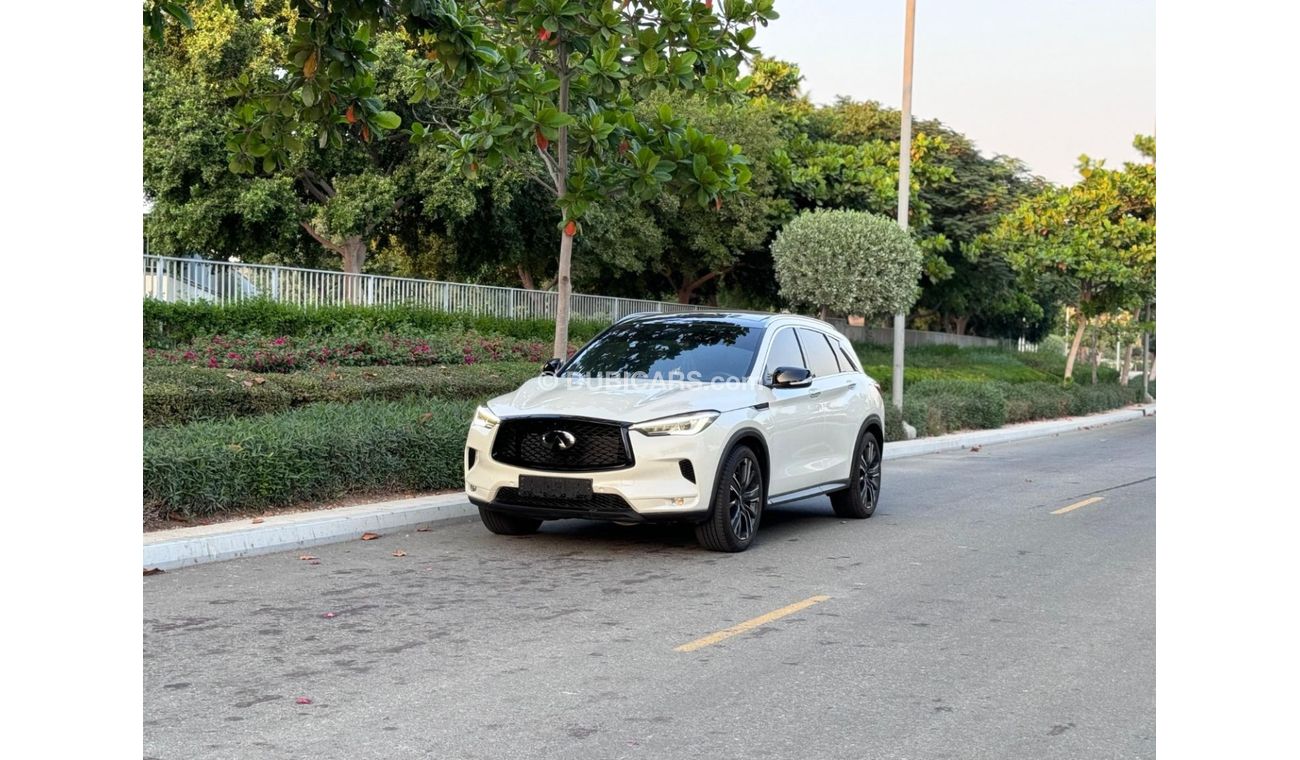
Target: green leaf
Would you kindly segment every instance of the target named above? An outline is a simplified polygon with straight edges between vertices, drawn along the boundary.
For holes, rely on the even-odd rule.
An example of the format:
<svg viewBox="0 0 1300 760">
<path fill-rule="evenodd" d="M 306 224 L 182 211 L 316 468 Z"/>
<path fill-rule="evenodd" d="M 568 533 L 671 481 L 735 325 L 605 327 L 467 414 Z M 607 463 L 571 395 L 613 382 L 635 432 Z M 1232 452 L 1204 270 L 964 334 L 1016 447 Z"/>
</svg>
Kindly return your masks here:
<svg viewBox="0 0 1300 760">
<path fill-rule="evenodd" d="M 386 130 L 391 130 L 399 128 L 401 124 L 401 119 L 399 115 L 391 111 L 379 111 L 371 116 L 370 121 L 377 126 Z"/>
</svg>

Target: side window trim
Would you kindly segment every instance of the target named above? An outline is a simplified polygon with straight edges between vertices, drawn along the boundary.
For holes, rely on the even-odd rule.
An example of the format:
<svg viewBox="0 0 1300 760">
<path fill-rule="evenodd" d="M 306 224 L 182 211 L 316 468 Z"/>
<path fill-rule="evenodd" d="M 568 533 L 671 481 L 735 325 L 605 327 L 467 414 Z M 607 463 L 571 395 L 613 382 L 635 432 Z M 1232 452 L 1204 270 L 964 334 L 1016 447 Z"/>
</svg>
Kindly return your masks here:
<svg viewBox="0 0 1300 760">
<path fill-rule="evenodd" d="M 844 367 L 837 349 L 837 342 L 832 339 L 829 335 L 823 332 L 818 332 L 825 341 L 833 356 L 838 370 L 838 375 L 847 371 Z"/>
<path fill-rule="evenodd" d="M 797 350 L 798 350 L 802 367 L 807 368 L 808 364 L 807 359 L 795 328 L 789 325 L 778 328 L 773 334 L 771 340 L 767 348 L 767 352 L 764 358 L 763 368 L 763 373 L 761 380 L 765 382 L 769 380 L 769 372 L 777 369 L 772 364 L 773 353 L 776 347 L 778 340 L 783 332 L 789 331 L 794 339 Z"/>
</svg>

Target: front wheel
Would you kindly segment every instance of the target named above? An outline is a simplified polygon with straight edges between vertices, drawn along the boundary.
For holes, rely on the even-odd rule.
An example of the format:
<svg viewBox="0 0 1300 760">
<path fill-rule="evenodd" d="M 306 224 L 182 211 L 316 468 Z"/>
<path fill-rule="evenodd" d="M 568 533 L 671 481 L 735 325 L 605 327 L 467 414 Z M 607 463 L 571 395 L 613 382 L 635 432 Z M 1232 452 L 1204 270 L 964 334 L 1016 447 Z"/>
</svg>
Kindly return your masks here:
<svg viewBox="0 0 1300 760">
<path fill-rule="evenodd" d="M 865 519 L 871 516 L 875 511 L 879 498 L 881 487 L 881 478 L 882 446 L 876 435 L 870 431 L 864 431 L 860 437 L 855 448 L 849 487 L 830 494 L 833 509 L 836 515 L 843 518 Z"/>
<path fill-rule="evenodd" d="M 747 446 L 739 446 L 727 456 L 712 498 L 712 509 L 709 519 L 696 527 L 697 540 L 709 550 L 724 552 L 739 552 L 749 547 L 757 531 L 762 512 L 765 493 L 762 470 L 756 455 Z"/>
<path fill-rule="evenodd" d="M 480 519 L 490 532 L 500 535 L 527 535 L 535 533 L 540 527 L 542 520 L 519 516 L 492 509 L 487 507 L 479 506 Z"/>
</svg>

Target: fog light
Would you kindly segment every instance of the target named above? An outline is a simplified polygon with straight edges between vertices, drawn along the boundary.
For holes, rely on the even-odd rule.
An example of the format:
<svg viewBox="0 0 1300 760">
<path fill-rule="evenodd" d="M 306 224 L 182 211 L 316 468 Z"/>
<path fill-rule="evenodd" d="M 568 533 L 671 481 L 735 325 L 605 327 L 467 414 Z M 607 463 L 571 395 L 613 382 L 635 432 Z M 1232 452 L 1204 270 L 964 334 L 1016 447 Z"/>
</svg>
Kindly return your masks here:
<svg viewBox="0 0 1300 760">
<path fill-rule="evenodd" d="M 683 506 L 685 503 L 685 499 L 682 497 L 677 497 L 673 499 L 673 504 L 676 506 Z"/>
<path fill-rule="evenodd" d="M 477 487 L 473 485 L 469 485 L 469 490 L 472 492 L 477 491 Z"/>
</svg>

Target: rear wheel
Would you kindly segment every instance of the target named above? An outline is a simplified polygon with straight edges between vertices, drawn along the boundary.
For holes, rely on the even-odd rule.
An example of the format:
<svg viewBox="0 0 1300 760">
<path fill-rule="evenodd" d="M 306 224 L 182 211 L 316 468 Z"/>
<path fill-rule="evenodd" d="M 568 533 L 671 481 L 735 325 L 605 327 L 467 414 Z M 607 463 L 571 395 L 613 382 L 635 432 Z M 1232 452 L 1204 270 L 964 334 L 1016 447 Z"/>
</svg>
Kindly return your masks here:
<svg viewBox="0 0 1300 760">
<path fill-rule="evenodd" d="M 830 494 L 832 505 L 835 513 L 838 517 L 861 519 L 870 517 L 874 512 L 879 499 L 881 484 L 882 445 L 874 432 L 869 430 L 862 433 L 855 448 L 849 487 Z"/>
<path fill-rule="evenodd" d="M 536 532 L 543 520 L 514 515 L 482 506 L 478 507 L 481 520 L 490 532 L 500 535 L 528 535 Z"/>
<path fill-rule="evenodd" d="M 709 550 L 724 552 L 737 552 L 745 550 L 752 543 L 760 522 L 765 494 L 761 467 L 755 453 L 747 446 L 738 446 L 727 456 L 712 498 L 712 509 L 709 519 L 696 527 L 697 540 Z"/>
</svg>

